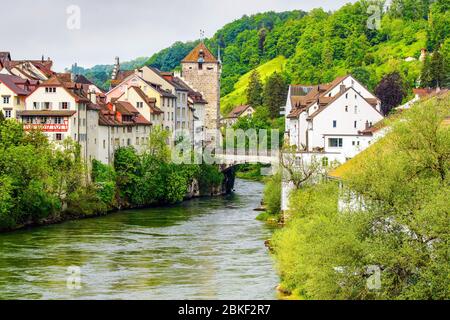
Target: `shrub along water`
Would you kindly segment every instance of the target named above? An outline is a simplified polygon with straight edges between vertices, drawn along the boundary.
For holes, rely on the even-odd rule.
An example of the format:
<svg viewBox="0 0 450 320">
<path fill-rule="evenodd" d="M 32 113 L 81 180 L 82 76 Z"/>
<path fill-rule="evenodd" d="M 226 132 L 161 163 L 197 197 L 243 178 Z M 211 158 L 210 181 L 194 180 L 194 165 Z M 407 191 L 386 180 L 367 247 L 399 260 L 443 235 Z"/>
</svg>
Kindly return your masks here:
<svg viewBox="0 0 450 320">
<path fill-rule="evenodd" d="M 285 228 L 276 232 L 272 242 L 284 288 L 303 298 L 312 299 L 450 299 L 448 277 L 450 273 L 449 254 L 450 241 L 448 200 L 450 193 L 450 127 L 448 123 L 450 95 L 446 94 L 424 102 L 407 111 L 396 121 L 391 123 L 391 130 L 388 135 L 343 166 L 348 169 L 342 174 L 344 189 L 340 191 L 336 183 L 328 182 L 302 188 L 294 192 L 290 199 L 290 218 Z M 378 281 L 370 282 L 374 270 L 379 270 L 379 286 L 372 286 Z M 338 210 L 338 199 L 351 204 L 347 210 Z M 355 199 L 360 199 L 361 206 L 355 206 Z"/>
<path fill-rule="evenodd" d="M 28 225 L 44 224 L 93 215 L 105 214 L 111 210 L 123 208 L 140 207 L 156 204 L 173 204 L 184 199 L 193 180 L 197 179 L 205 195 L 210 195 L 206 191 L 211 188 L 221 186 L 223 177 L 216 166 L 196 165 L 178 165 L 169 162 L 170 151 L 165 143 L 168 134 L 161 130 L 153 130 L 147 152 L 140 154 L 130 147 L 116 149 L 113 167 L 94 160 L 90 180 L 80 153 L 80 148 L 78 144 L 68 139 L 63 142 L 63 148 L 57 147 L 48 141 L 44 134 L 38 131 L 24 132 L 22 125 L 14 120 L 5 120 L 0 117 L 0 231 L 14 229 Z"/>
</svg>

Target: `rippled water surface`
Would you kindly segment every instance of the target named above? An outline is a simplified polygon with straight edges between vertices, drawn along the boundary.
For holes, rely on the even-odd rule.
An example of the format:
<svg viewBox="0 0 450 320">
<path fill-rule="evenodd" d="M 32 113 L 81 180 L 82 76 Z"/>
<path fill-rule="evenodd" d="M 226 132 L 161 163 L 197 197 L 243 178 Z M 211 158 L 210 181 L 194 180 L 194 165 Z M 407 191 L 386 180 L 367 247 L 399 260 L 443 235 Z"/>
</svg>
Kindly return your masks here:
<svg viewBox="0 0 450 320">
<path fill-rule="evenodd" d="M 0 299 L 271 299 L 276 298 L 275 287 L 278 282 L 272 259 L 264 246 L 264 240 L 270 237 L 273 230 L 255 219 L 257 212 L 252 210 L 259 204 L 264 186 L 260 183 L 236 180 L 236 194 L 224 197 L 197 199 L 173 207 L 126 211 L 99 218 L 81 220 L 0 235 Z M 77 290 L 67 288 L 68 266 L 79 266 L 81 270 L 81 288 Z"/>
</svg>

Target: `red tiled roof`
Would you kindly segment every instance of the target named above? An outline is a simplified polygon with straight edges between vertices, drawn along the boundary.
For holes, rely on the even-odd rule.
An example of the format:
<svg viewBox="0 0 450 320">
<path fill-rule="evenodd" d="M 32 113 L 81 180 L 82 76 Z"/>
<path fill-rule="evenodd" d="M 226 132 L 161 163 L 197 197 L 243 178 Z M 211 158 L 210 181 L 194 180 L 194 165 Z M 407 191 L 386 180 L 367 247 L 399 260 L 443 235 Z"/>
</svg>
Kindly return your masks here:
<svg viewBox="0 0 450 320">
<path fill-rule="evenodd" d="M 25 96 L 29 94 L 36 85 L 36 82 L 31 82 L 28 80 L 12 75 L 0 74 L 0 82 L 2 83 L 15 93 L 15 94 Z"/>
<path fill-rule="evenodd" d="M 236 118 L 238 117 L 250 107 L 249 105 L 241 105 L 236 107 L 229 113 L 227 117 L 230 118 Z"/>
<path fill-rule="evenodd" d="M 194 62 L 196 63 L 199 62 L 199 58 L 203 57 L 204 62 L 207 63 L 218 63 L 218 61 L 216 58 L 205 45 L 203 42 L 202 42 L 195 47 L 195 48 L 181 61 L 185 63 Z"/>
<path fill-rule="evenodd" d="M 140 125 L 151 125 L 151 123 L 142 116 L 132 105 L 127 102 L 121 101 L 116 101 L 106 104 L 102 104 L 98 105 L 99 109 L 99 124 L 105 126 L 131 126 L 139 124 Z M 131 116 L 131 122 L 127 122 L 123 121 L 122 115 Z M 135 112 L 131 112 L 134 108 Z"/>
<path fill-rule="evenodd" d="M 134 86 L 129 87 L 133 89 L 136 91 L 136 92 L 145 103 L 149 106 L 152 113 L 160 114 L 164 112 L 156 106 L 156 99 L 154 98 L 150 98 L 142 91 L 140 87 Z"/>
<path fill-rule="evenodd" d="M 85 92 L 83 90 L 83 85 L 78 83 L 70 82 L 66 82 L 68 78 L 67 74 L 56 74 L 49 79 L 43 82 L 39 87 L 62 87 L 74 98 L 76 102 L 82 102 L 87 103 L 92 102 L 85 96 Z"/>
</svg>

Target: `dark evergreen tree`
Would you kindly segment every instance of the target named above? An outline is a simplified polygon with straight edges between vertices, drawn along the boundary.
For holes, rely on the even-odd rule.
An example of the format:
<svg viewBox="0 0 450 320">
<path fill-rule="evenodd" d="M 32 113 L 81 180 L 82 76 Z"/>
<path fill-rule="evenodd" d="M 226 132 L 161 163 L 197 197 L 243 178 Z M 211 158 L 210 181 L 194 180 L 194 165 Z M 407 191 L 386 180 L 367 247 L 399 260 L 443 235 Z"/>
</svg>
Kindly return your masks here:
<svg viewBox="0 0 450 320">
<path fill-rule="evenodd" d="M 264 106 L 268 107 L 270 118 L 276 118 L 280 116 L 280 108 L 285 105 L 287 97 L 288 90 L 288 86 L 284 78 L 281 74 L 275 72 L 268 78 L 264 87 L 263 100 Z"/>
<path fill-rule="evenodd" d="M 446 87 L 449 85 L 449 75 L 450 69 L 447 62 L 443 55 L 440 51 L 436 51 L 429 58 L 428 56 L 424 63 L 421 75 L 421 87 L 439 88 Z"/>
<path fill-rule="evenodd" d="M 377 97 L 381 100 L 381 106 L 383 114 L 386 115 L 395 107 L 397 107 L 402 101 L 406 93 L 405 93 L 403 81 L 401 75 L 397 72 L 393 72 L 384 76 L 375 89 L 375 93 Z"/>
<path fill-rule="evenodd" d="M 250 81 L 248 86 L 247 89 L 247 104 L 255 108 L 262 105 L 263 101 L 263 85 L 258 71 L 256 70 L 254 71 L 253 71 L 250 77 Z"/>
<path fill-rule="evenodd" d="M 429 56 L 427 56 L 424 61 L 423 64 L 420 77 L 420 86 L 423 87 L 430 87 L 432 82 L 431 65 L 431 60 Z"/>
<path fill-rule="evenodd" d="M 445 85 L 446 75 L 446 70 L 449 67 L 445 65 L 444 58 L 440 51 L 435 51 L 437 52 L 434 52 L 431 58 L 430 64 L 430 68 L 432 77 L 431 87 L 442 87 Z"/>
</svg>

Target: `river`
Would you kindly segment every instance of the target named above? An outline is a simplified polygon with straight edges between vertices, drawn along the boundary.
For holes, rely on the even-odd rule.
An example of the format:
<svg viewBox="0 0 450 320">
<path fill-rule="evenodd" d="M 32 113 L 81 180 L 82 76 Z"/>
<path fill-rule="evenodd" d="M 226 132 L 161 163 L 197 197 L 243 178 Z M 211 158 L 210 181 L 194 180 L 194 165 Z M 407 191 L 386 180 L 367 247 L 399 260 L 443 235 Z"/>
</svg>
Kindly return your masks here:
<svg viewBox="0 0 450 320">
<path fill-rule="evenodd" d="M 258 213 L 253 210 L 261 200 L 263 184 L 236 179 L 236 193 L 222 197 L 196 199 L 171 207 L 124 211 L 102 217 L 68 222 L 0 235 L 0 299 L 227 299 L 276 299 L 276 286 L 279 280 L 274 269 L 273 261 L 264 245 L 264 240 L 270 238 L 273 230 L 261 222 L 254 220 Z"/>
</svg>

